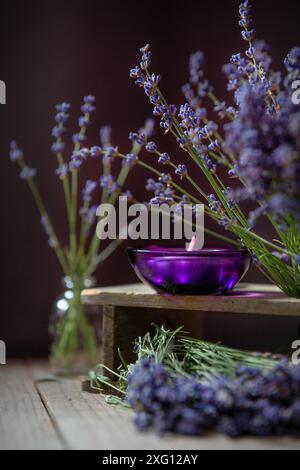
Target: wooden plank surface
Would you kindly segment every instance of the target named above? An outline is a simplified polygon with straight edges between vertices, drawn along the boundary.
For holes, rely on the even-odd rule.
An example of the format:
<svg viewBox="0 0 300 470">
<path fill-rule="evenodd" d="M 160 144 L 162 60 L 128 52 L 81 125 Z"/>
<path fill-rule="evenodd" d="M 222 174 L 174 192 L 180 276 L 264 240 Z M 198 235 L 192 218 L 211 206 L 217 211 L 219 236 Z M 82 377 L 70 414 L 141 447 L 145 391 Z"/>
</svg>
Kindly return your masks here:
<svg viewBox="0 0 300 470">
<path fill-rule="evenodd" d="M 106 403 L 104 397 L 81 391 L 81 378 L 53 380 L 45 367 L 31 365 L 25 366 L 21 364 L 7 365 L 0 368 L 0 449 L 35 449 L 113 450 L 147 450 L 151 451 L 160 450 L 250 450 L 259 449 L 263 450 L 300 449 L 300 440 L 290 438 L 262 439 L 249 438 L 233 440 L 221 435 L 213 435 L 202 438 L 186 438 L 178 436 L 171 436 L 159 437 L 152 433 L 138 433 L 133 424 L 133 413 L 129 410 L 111 406 Z M 39 381 L 35 382 L 36 377 Z"/>
<path fill-rule="evenodd" d="M 141 284 L 137 284 L 85 290 L 82 293 L 82 299 L 83 303 L 93 305 L 109 305 L 113 306 L 142 308 L 186 310 L 191 311 L 243 313 L 247 314 L 300 317 L 300 299 L 289 298 L 276 287 L 272 285 L 240 284 L 236 290 L 232 293 L 224 296 L 167 296 L 159 295 L 149 287 Z"/>
<path fill-rule="evenodd" d="M 27 368 L 19 364 L 12 364 L 14 365 L 0 366 L 0 450 L 48 450 L 61 449 L 62 446 L 54 427 L 35 387 L 33 381 L 29 376 Z"/>
<path fill-rule="evenodd" d="M 205 450 L 265 450 L 269 449 L 274 450 L 300 449 L 300 440 L 286 438 L 266 439 L 260 439 L 250 438 L 233 440 L 221 435 L 207 436 L 203 438 L 188 438 L 177 436 L 169 436 L 163 437 L 150 433 L 138 433 L 133 424 L 133 413 L 129 410 L 111 406 L 106 403 L 104 397 L 84 392 L 79 389 L 79 381 L 75 379 L 67 379 L 62 383 L 45 383 L 38 386 L 44 401 L 58 430 L 64 438 L 67 449 L 108 450 Z"/>
</svg>

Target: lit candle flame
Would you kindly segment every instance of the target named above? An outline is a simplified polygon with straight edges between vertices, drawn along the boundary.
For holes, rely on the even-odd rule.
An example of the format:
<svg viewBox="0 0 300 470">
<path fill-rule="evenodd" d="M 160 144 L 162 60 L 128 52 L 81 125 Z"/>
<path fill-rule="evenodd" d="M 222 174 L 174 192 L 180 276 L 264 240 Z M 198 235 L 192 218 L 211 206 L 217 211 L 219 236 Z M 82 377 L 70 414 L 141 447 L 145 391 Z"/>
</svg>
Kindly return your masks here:
<svg viewBox="0 0 300 470">
<path fill-rule="evenodd" d="M 195 236 L 192 239 L 187 251 L 189 252 L 193 252 L 195 249 L 196 244 L 197 240 Z"/>
</svg>

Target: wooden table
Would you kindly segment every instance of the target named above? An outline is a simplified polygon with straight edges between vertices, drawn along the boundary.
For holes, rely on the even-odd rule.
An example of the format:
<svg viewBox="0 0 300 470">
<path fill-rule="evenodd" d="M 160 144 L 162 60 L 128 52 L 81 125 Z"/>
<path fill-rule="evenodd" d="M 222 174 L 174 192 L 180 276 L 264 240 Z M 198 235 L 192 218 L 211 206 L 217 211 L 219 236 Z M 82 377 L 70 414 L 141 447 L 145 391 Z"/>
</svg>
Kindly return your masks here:
<svg viewBox="0 0 300 470">
<path fill-rule="evenodd" d="M 103 397 L 81 391 L 81 382 L 80 378 L 54 380 L 47 370 L 45 365 L 34 363 L 9 363 L 5 366 L 0 366 L 0 450 L 38 450 L 42 449 L 105 450 L 185 450 L 223 449 L 230 450 L 255 449 L 264 449 L 279 450 L 300 449 L 300 440 L 288 438 L 264 439 L 244 439 L 232 440 L 221 435 L 208 436 L 204 438 L 158 437 L 151 433 L 142 434 L 136 432 L 132 423 L 132 412 L 107 405 Z"/>
<path fill-rule="evenodd" d="M 284 329 L 289 321 L 289 327 L 286 332 L 288 342 L 296 338 L 300 315 L 300 300 L 287 297 L 275 285 L 240 284 L 233 293 L 223 296 L 165 296 L 159 295 L 149 287 L 139 284 L 84 290 L 82 294 L 82 303 L 89 305 L 98 305 L 103 307 L 103 361 L 111 369 L 116 369 L 120 363 L 119 354 L 119 348 L 127 362 L 134 360 L 133 347 L 133 341 L 138 337 L 145 334 L 151 328 L 151 324 L 159 325 L 163 324 L 173 329 L 182 326 L 195 337 L 208 339 L 217 342 L 226 342 L 228 338 L 230 345 L 246 349 L 263 348 L 267 350 L 272 347 L 272 340 L 276 335 L 275 328 L 277 324 L 278 334 L 282 336 L 284 342 Z M 230 329 L 231 335 L 227 337 L 222 336 L 222 326 L 231 323 Z M 208 322 L 212 331 L 211 336 L 206 337 Z M 260 341 L 251 341 L 251 336 L 260 337 Z M 204 323 L 206 314 L 208 321 Z M 251 316 L 252 323 L 248 321 Z"/>
</svg>

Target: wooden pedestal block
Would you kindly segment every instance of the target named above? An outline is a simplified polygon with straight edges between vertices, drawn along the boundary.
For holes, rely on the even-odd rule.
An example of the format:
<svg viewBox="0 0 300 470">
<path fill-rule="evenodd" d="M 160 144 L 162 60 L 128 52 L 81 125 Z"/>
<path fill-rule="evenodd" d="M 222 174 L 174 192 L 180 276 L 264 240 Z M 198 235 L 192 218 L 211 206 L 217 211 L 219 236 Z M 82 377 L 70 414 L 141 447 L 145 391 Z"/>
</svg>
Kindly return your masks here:
<svg viewBox="0 0 300 470">
<path fill-rule="evenodd" d="M 136 356 L 133 351 L 135 339 L 154 329 L 153 325 L 164 325 L 171 329 L 175 329 L 179 326 L 185 326 L 186 331 L 192 331 L 194 336 L 201 338 L 203 335 L 201 313 L 178 311 L 174 316 L 174 310 L 163 310 L 155 309 L 112 306 L 103 306 L 103 360 L 105 365 L 114 370 L 120 365 L 119 350 L 120 350 L 125 360 L 129 363 L 135 360 Z"/>
<path fill-rule="evenodd" d="M 90 305 L 99 305 L 103 307 L 103 360 L 105 365 L 114 370 L 120 365 L 119 349 L 127 363 L 134 360 L 133 345 L 135 339 L 153 328 L 152 324 L 164 325 L 172 330 L 182 325 L 192 336 L 247 349 L 274 350 L 279 351 L 278 346 L 291 346 L 292 341 L 296 338 L 300 315 L 300 300 L 289 298 L 272 285 L 251 285 L 241 284 L 235 292 L 229 295 L 216 297 L 202 297 L 160 296 L 150 288 L 141 284 L 98 289 L 86 290 L 82 292 L 82 303 Z"/>
</svg>

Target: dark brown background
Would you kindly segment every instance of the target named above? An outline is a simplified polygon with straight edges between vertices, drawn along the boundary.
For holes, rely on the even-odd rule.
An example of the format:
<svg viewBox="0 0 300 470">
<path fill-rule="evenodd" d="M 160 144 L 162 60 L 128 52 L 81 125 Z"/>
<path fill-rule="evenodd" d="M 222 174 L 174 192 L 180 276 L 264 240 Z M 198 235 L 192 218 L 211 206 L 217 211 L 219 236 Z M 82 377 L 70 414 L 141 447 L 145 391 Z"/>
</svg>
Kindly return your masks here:
<svg viewBox="0 0 300 470">
<path fill-rule="evenodd" d="M 139 47 L 147 42 L 151 43 L 155 57 L 154 66 L 164 77 L 163 86 L 170 101 L 181 102 L 180 87 L 187 79 L 187 62 L 189 53 L 202 48 L 208 56 L 207 74 L 214 80 L 219 95 L 224 95 L 225 83 L 219 67 L 232 55 L 243 47 L 237 22 L 238 1 L 140 1 L 63 0 L 11 0 L 1 4 L 1 27 L 0 34 L 1 56 L 0 78 L 7 83 L 7 105 L 0 107 L 1 132 L 0 147 L 1 183 L 0 187 L 1 215 L 1 291 L 0 338 L 7 341 L 9 356 L 46 355 L 48 348 L 47 323 L 52 301 L 61 289 L 59 267 L 53 254 L 48 247 L 27 187 L 17 179 L 17 169 L 7 160 L 8 146 L 11 139 L 16 138 L 25 150 L 31 164 L 39 169 L 38 181 L 60 234 L 65 235 L 65 217 L 60 186 L 54 173 L 56 163 L 49 150 L 51 143 L 50 133 L 55 103 L 65 100 L 72 102 L 75 117 L 83 95 L 90 93 L 97 95 L 98 109 L 94 118 L 95 124 L 89 135 L 89 145 L 97 142 L 100 125 L 111 123 L 114 129 L 114 141 L 126 150 L 128 146 L 128 132 L 138 128 L 151 111 L 142 92 L 133 86 L 128 76 L 129 68 L 137 63 Z M 283 58 L 291 47 L 299 44 L 299 1 L 256 0 L 255 5 L 256 27 L 260 35 L 272 44 L 275 65 L 279 68 Z M 98 274 L 98 282 L 104 284 L 128 282 L 136 280 L 122 248 Z M 136 169 L 128 182 L 139 198 L 143 198 L 143 173 Z M 162 141 L 165 149 L 177 154 L 177 148 L 167 138 Z M 262 278 L 253 269 L 248 278 L 256 281 Z M 89 168 L 91 178 L 97 176 L 96 168 Z M 74 117 L 72 133 L 76 128 L 76 121 Z M 268 227 L 261 228 L 268 235 Z"/>
</svg>

